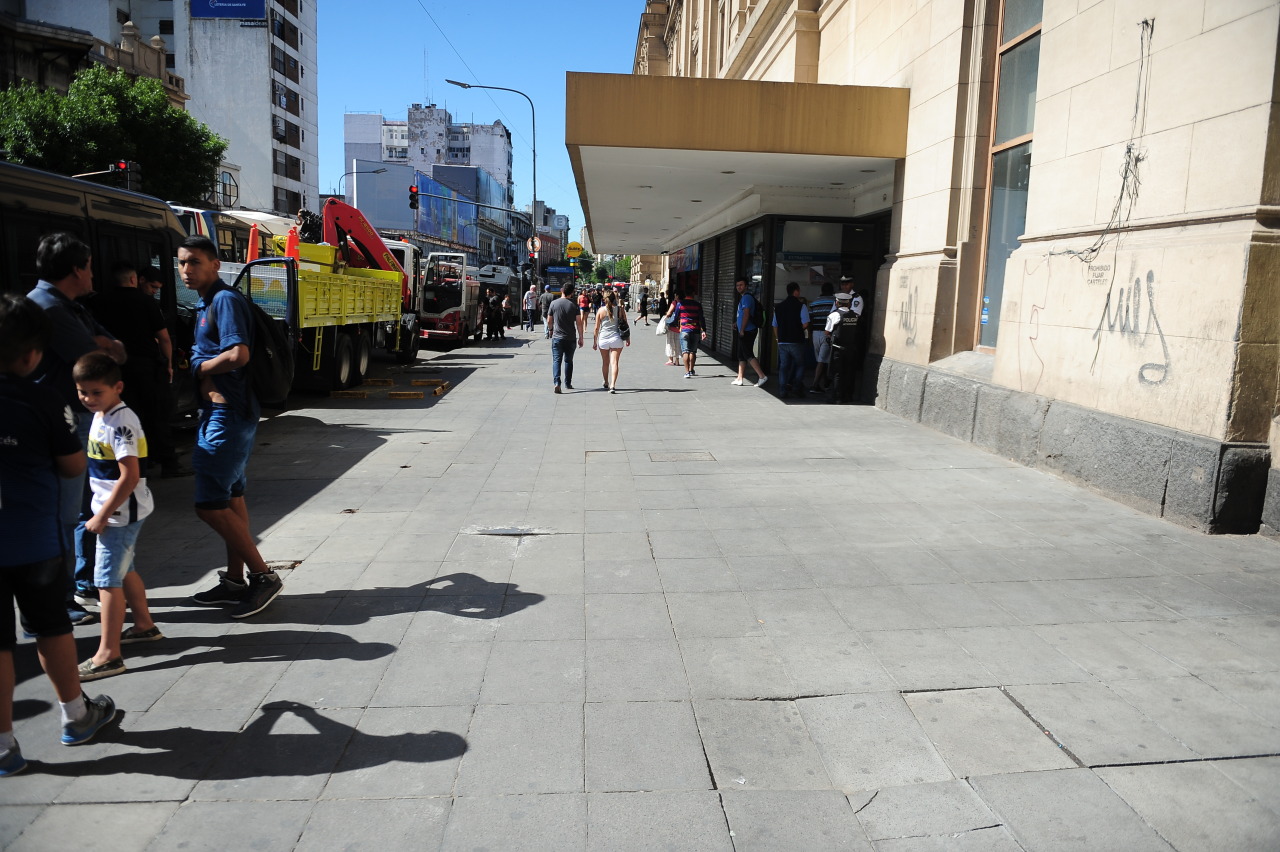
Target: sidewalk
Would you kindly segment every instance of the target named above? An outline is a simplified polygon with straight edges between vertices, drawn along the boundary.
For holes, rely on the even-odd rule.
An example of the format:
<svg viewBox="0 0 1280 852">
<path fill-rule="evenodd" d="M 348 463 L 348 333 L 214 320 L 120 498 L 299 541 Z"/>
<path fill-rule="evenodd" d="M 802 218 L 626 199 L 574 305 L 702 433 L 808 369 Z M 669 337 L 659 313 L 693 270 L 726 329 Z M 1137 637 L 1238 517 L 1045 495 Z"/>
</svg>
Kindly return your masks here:
<svg viewBox="0 0 1280 852">
<path fill-rule="evenodd" d="M 416 376 L 451 380 L 449 393 L 412 400 L 304 398 L 260 428 L 247 498 L 266 559 L 297 562 L 273 607 L 244 623 L 183 603 L 224 564 L 219 542 L 192 514 L 190 480 L 156 480 L 157 511 L 142 532 L 139 562 L 167 641 L 125 647 L 129 673 L 86 686 L 115 697 L 123 717 L 84 748 L 58 746 L 58 710 L 28 641 L 20 650 L 16 733 L 33 768 L 0 784 L 0 846 L 16 850 L 450 849 L 539 850 L 1242 850 L 1280 847 L 1280 547 L 1267 540 L 1196 535 L 870 407 L 781 402 L 768 391 L 730 385 L 731 372 L 703 355 L 695 379 L 662 364 L 661 339 L 642 324 L 624 354 L 618 395 L 600 390 L 599 355 L 578 351 L 574 392 L 553 395 L 543 332 L 510 331 L 504 343 L 424 355 L 409 374 L 381 363 L 403 391 Z M 85 656 L 96 643 L 97 626 L 76 630 Z"/>
</svg>

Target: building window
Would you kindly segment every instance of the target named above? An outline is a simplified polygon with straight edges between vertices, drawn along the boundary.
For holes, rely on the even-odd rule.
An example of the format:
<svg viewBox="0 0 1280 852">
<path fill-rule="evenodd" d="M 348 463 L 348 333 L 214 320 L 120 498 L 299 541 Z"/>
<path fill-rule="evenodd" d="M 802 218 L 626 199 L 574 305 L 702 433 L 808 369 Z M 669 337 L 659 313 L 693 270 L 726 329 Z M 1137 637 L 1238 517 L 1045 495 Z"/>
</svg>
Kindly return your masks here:
<svg viewBox="0 0 1280 852">
<path fill-rule="evenodd" d="M 172 70 L 176 68 L 176 55 L 173 53 L 166 53 L 166 57 L 165 62 L 166 68 Z"/>
<path fill-rule="evenodd" d="M 131 19 L 127 11 L 122 9 L 116 9 L 117 24 L 125 24 Z"/>
<path fill-rule="evenodd" d="M 983 260 L 983 289 L 980 310 L 979 345 L 993 348 L 997 341 L 1007 260 L 1020 244 L 1017 238 L 1025 231 L 1036 95 L 1043 0 L 1004 0 L 1001 12 L 996 89 L 989 177 L 989 200 L 985 225 L 986 236 Z"/>
<path fill-rule="evenodd" d="M 174 23 L 172 19 L 161 19 L 158 24 L 158 32 L 162 35 L 172 35 L 174 32 Z"/>
</svg>

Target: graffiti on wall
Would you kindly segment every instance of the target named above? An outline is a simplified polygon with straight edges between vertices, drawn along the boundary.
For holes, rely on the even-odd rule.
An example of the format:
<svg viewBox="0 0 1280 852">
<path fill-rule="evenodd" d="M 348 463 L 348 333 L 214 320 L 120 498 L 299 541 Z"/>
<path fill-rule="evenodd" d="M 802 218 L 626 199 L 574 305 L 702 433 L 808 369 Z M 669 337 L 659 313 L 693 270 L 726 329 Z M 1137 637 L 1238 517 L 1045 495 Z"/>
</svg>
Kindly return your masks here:
<svg viewBox="0 0 1280 852">
<path fill-rule="evenodd" d="M 1171 375 L 1170 351 L 1158 317 L 1156 303 L 1154 271 L 1148 270 L 1145 277 L 1145 287 L 1142 277 L 1134 278 L 1132 286 L 1109 290 L 1093 335 L 1096 346 L 1091 373 L 1096 365 L 1104 335 L 1115 335 L 1140 348 L 1157 341 L 1161 350 L 1161 360 L 1144 363 L 1139 368 L 1137 377 L 1140 384 L 1152 386 L 1162 385 Z"/>
<path fill-rule="evenodd" d="M 909 346 L 914 346 L 917 338 L 918 320 L 918 314 L 920 303 L 918 285 L 909 291 L 899 307 L 899 328 L 906 333 L 905 343 Z M 900 287 L 906 287 L 905 277 Z"/>
</svg>

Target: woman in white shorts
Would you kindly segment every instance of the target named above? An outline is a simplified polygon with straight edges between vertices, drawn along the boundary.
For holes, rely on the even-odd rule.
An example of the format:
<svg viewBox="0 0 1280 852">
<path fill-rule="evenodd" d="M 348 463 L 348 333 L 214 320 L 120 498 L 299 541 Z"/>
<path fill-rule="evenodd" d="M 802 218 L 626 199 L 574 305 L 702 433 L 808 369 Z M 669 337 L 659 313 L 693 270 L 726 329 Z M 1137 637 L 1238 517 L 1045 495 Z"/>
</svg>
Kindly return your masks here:
<svg viewBox="0 0 1280 852">
<path fill-rule="evenodd" d="M 619 370 L 621 352 L 624 345 L 629 346 L 630 340 L 623 341 L 619 326 L 627 324 L 625 309 L 618 302 L 616 294 L 611 288 L 604 293 L 604 302 L 596 315 L 593 349 L 598 349 L 602 358 L 602 367 L 603 387 L 609 389 L 610 393 L 616 393 L 616 386 Z"/>
</svg>

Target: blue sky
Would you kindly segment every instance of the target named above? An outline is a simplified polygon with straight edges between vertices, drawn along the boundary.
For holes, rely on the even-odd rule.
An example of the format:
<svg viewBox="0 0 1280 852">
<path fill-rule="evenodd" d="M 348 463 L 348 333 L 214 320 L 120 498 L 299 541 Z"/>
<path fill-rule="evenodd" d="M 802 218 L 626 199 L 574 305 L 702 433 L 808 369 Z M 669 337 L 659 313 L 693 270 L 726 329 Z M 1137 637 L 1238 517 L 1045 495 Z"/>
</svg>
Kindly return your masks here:
<svg viewBox="0 0 1280 852">
<path fill-rule="evenodd" d="M 366 0 L 356 3 L 314 0 L 319 8 L 319 26 L 320 190 L 331 192 L 343 171 L 343 115 L 347 112 L 381 112 L 386 118 L 404 120 L 410 103 L 433 103 L 450 110 L 455 120 L 488 123 L 500 119 L 512 130 L 516 205 L 522 209 L 531 200 L 530 109 L 525 99 L 512 93 L 462 89 L 443 82 L 447 79 L 518 89 L 530 95 L 537 109 L 538 195 L 559 213 L 568 214 L 573 234 L 584 224 L 564 140 L 565 71 L 630 73 L 643 0 L 543 0 L 537 4 L 522 0 Z M 620 112 L 626 105 L 611 105 Z"/>
</svg>

